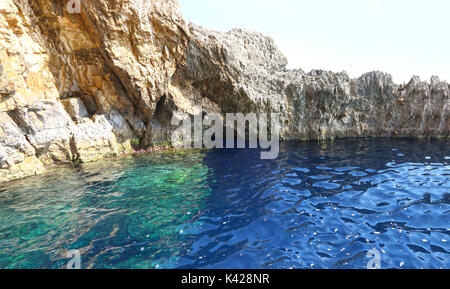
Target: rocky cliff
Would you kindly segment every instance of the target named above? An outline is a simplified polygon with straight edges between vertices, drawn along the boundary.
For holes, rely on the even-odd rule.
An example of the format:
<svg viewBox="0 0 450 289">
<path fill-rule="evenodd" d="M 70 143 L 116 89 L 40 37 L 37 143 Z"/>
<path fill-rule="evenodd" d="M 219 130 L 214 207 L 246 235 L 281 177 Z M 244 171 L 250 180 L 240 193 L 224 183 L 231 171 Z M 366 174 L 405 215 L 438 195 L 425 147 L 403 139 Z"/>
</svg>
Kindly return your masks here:
<svg viewBox="0 0 450 289">
<path fill-rule="evenodd" d="M 70 14 L 65 0 L 1 0 L 0 6 L 0 182 L 43 172 L 55 163 L 86 162 L 109 156 L 132 152 L 137 147 L 143 147 L 170 139 L 170 121 L 174 113 L 185 112 L 196 115 L 199 105 L 206 111 L 219 113 L 238 112 L 276 112 L 281 114 L 283 139 L 313 140 L 363 136 L 378 137 L 431 137 L 448 138 L 450 133 L 450 116 L 449 85 L 434 76 L 428 84 L 415 77 L 405 86 L 395 85 L 390 75 L 379 72 L 368 73 L 357 79 L 350 79 L 347 74 L 322 71 L 306 72 L 286 69 L 287 61 L 271 38 L 258 33 L 237 29 L 225 33 L 210 31 L 192 24 L 188 26 L 182 17 L 176 0 L 111 0 L 81 1 L 81 12 Z"/>
</svg>

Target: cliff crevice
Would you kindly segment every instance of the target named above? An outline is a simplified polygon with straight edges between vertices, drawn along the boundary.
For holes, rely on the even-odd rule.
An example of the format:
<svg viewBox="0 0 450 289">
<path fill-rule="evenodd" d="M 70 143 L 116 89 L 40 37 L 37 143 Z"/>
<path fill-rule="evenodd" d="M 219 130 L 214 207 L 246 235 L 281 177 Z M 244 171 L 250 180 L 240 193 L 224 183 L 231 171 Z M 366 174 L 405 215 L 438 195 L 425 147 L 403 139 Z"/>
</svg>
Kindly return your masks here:
<svg viewBox="0 0 450 289">
<path fill-rule="evenodd" d="M 396 85 L 388 73 L 370 72 L 353 80 L 347 74 L 316 70 L 309 72 L 287 69 L 287 60 L 271 38 L 256 32 L 239 29 L 223 32 L 212 31 L 184 21 L 176 0 L 109 0 L 81 1 L 81 13 L 70 14 L 67 8 L 68 0 L 1 0 L 0 5 L 0 182 L 16 179 L 43 172 L 55 163 L 86 162 L 110 156 L 132 152 L 137 140 L 140 147 L 168 141 L 172 130 L 170 123 L 173 114 L 184 113 L 197 114 L 200 106 L 204 111 L 219 113 L 279 112 L 282 125 L 281 138 L 287 140 L 320 140 L 347 137 L 389 137 L 448 138 L 450 133 L 450 116 L 449 85 L 435 76 L 428 83 L 414 76 L 406 85 Z"/>
</svg>

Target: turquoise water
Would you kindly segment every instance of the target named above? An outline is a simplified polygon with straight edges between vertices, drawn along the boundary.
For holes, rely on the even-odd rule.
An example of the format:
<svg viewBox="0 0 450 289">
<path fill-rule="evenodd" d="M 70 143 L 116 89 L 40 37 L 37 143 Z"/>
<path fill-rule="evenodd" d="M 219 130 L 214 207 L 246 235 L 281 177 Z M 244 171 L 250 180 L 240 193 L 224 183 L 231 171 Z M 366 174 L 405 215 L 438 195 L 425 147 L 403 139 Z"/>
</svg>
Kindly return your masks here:
<svg viewBox="0 0 450 289">
<path fill-rule="evenodd" d="M 68 250 L 80 250 L 82 268 L 364 268 L 371 259 L 366 253 L 373 249 L 379 250 L 382 268 L 450 268 L 450 196 L 450 141 L 382 140 L 342 140 L 328 143 L 282 143 L 280 158 L 272 161 L 262 161 L 258 150 L 225 150 L 159 153 L 85 165 L 78 168 L 60 168 L 49 174 L 0 185 L 0 268 L 66 268 Z"/>
</svg>

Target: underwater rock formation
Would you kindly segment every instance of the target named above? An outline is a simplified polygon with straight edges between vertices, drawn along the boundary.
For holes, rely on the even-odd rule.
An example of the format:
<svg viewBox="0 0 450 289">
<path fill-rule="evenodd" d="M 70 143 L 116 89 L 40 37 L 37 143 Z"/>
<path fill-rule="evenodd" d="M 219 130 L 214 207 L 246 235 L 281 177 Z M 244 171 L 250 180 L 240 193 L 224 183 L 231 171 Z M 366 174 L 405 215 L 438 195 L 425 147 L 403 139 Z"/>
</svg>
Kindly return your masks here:
<svg viewBox="0 0 450 289">
<path fill-rule="evenodd" d="M 169 90 L 172 76 L 179 65 L 184 62 L 188 39 L 187 27 L 179 11 L 177 2 L 164 0 L 154 1 L 126 1 L 116 0 L 82 1 L 81 13 L 69 13 L 67 7 L 68 1 L 50 0 L 2 0 L 0 4 L 0 182 L 43 172 L 45 167 L 54 163 L 88 161 L 132 151 L 132 140 L 151 141 L 152 122 L 158 102 Z"/>
<path fill-rule="evenodd" d="M 192 24 L 188 26 L 182 16 L 176 0 L 111 0 L 81 1 L 81 13 L 70 13 L 67 7 L 69 1 L 49 0 L 1 0 L 0 5 L 0 182 L 16 179 L 43 172 L 51 165 L 57 163 L 93 161 L 104 157 L 132 152 L 134 146 L 142 147 L 170 140 L 170 121 L 174 113 L 197 114 L 200 106 L 206 112 L 225 113 L 271 112 L 280 114 L 282 125 L 281 138 L 287 140 L 317 140 L 347 137 L 431 137 L 448 138 L 450 133 L 450 116 L 449 85 L 434 76 L 428 84 L 415 77 L 405 86 L 394 84 L 390 75 L 379 72 L 372 72 L 351 80 L 347 74 L 322 71 L 306 72 L 286 69 L 287 60 L 271 38 L 255 32 L 237 29 L 225 33 L 213 31 Z"/>
</svg>

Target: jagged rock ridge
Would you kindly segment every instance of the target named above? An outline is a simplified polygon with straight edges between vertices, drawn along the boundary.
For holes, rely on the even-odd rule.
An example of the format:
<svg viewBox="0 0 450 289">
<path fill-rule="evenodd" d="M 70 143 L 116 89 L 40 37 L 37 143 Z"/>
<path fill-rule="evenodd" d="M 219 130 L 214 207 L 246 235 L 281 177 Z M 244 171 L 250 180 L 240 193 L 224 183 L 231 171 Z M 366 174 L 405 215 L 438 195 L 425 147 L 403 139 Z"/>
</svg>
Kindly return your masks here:
<svg viewBox="0 0 450 289">
<path fill-rule="evenodd" d="M 211 31 L 193 24 L 186 26 L 176 0 L 110 0 L 82 1 L 82 14 L 69 14 L 66 7 L 68 1 L 45 0 L 2 0 L 0 7 L 0 182 L 43 172 L 54 163 L 91 161 L 108 156 L 131 152 L 133 143 L 144 146 L 170 139 L 170 119 L 174 113 L 185 112 L 195 115 L 198 105 L 208 112 L 224 113 L 233 112 L 277 112 L 281 115 L 283 139 L 309 140 L 367 136 L 374 137 L 430 137 L 449 138 L 450 119 L 449 85 L 434 76 L 429 84 L 415 77 L 404 87 L 394 84 L 390 75 L 379 72 L 368 73 L 357 79 L 350 79 L 347 74 L 322 71 L 313 71 L 307 74 L 300 70 L 286 70 L 287 61 L 270 37 L 254 32 L 238 29 L 225 33 Z"/>
</svg>

